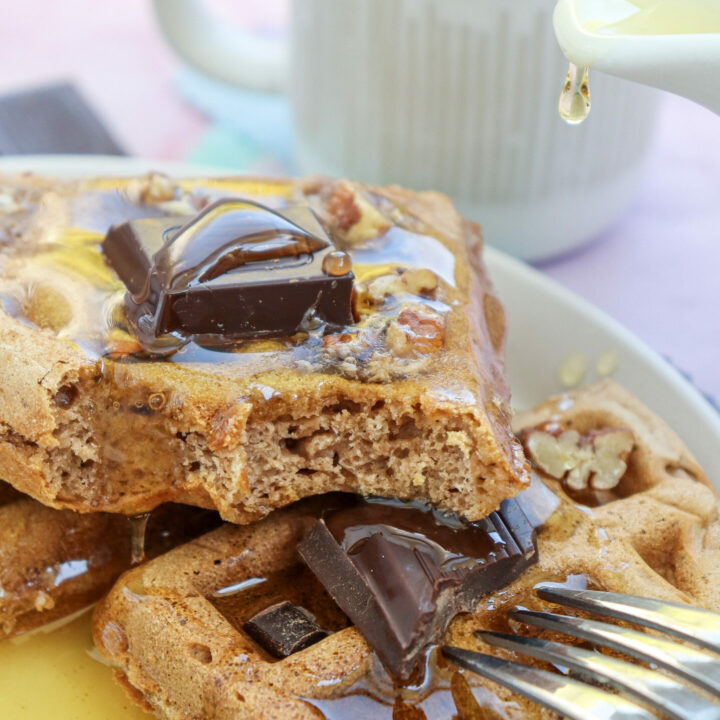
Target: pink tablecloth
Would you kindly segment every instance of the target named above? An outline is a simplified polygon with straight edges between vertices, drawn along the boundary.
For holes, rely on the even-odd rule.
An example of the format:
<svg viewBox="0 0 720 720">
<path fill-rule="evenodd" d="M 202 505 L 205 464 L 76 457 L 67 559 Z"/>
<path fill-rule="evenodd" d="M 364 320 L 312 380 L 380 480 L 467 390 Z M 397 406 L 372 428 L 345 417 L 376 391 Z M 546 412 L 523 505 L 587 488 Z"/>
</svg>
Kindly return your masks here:
<svg viewBox="0 0 720 720">
<path fill-rule="evenodd" d="M 720 118 L 679 98 L 667 96 L 645 179 L 633 207 L 621 221 L 593 244 L 566 257 L 542 264 L 540 269 L 607 311 L 692 377 L 700 388 L 720 399 L 720 281 Z M 78 85 L 130 153 L 145 157 L 180 160 L 186 158 L 208 122 L 174 93 L 172 80 L 180 65 L 158 33 L 149 5 L 145 0 L 108 0 L 90 5 L 84 0 L 65 0 L 61 4 L 40 0 L 25 0 L 7 6 L 0 28 L 0 92 L 59 79 L 70 79 Z M 248 25 L 276 24 L 286 10 L 284 0 L 237 0 L 232 11 Z"/>
</svg>

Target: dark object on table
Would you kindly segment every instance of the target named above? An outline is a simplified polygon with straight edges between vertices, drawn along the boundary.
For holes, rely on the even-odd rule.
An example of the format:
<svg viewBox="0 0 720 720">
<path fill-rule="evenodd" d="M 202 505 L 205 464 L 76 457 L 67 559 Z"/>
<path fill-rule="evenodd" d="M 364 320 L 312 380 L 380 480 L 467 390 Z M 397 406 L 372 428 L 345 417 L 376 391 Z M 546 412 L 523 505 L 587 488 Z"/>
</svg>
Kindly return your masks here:
<svg viewBox="0 0 720 720">
<path fill-rule="evenodd" d="M 476 523 L 468 523 L 455 516 L 443 515 L 420 504 L 395 501 L 364 501 L 348 509 L 341 509 L 318 521 L 299 545 L 299 553 L 330 594 L 363 635 L 393 677 L 406 681 L 411 676 L 425 649 L 439 638 L 456 614 L 474 609 L 481 597 L 508 584 L 537 559 L 534 530 L 515 498 L 503 501 L 499 511 Z"/>
<path fill-rule="evenodd" d="M 76 89 L 71 84 L 59 84 L 2 96 L 0 100 L 0 155 L 50 153 L 124 155 L 124 151 L 110 135 L 98 117 Z"/>
<path fill-rule="evenodd" d="M 253 202 L 228 198 L 215 202 L 189 221 L 184 217 L 153 218 L 127 222 L 111 228 L 103 243 L 103 253 L 127 287 L 126 312 L 131 328 L 144 349 L 153 355 L 171 353 L 190 340 L 217 345 L 245 338 L 292 336 L 314 319 L 338 328 L 352 323 L 351 300 L 353 281 L 349 256 L 337 250 L 310 207 L 297 207 L 275 211 Z"/>
<path fill-rule="evenodd" d="M 275 604 L 259 612 L 243 625 L 243 629 L 265 650 L 277 658 L 283 658 L 306 648 L 327 637 L 329 633 L 318 626 L 306 610 L 287 601 L 283 601 Z"/>
</svg>

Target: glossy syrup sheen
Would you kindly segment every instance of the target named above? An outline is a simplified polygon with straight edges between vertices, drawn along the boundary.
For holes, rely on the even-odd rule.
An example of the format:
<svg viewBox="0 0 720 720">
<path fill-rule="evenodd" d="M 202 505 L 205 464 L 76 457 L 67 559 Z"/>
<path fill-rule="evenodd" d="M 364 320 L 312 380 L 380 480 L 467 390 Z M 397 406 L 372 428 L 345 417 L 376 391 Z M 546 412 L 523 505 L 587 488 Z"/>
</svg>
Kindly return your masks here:
<svg viewBox="0 0 720 720">
<path fill-rule="evenodd" d="M 135 363 L 138 347 L 128 329 L 124 314 L 125 287 L 105 261 L 100 245 L 109 227 L 125 220 L 178 214 L 177 204 L 140 205 L 129 198 L 125 181 L 116 178 L 93 181 L 58 201 L 64 210 L 55 216 L 48 212 L 39 225 L 40 242 L 28 247 L 9 246 L 9 252 L 0 247 L 0 266 L 6 279 L 0 278 L 0 306 L 9 314 L 29 324 L 51 330 L 61 339 L 83 350 L 90 359 L 104 361 L 102 369 L 110 369 L 113 361 Z M 431 267 L 442 283 L 442 302 L 416 297 L 415 302 L 428 303 L 441 312 L 448 312 L 463 297 L 456 289 L 457 266 L 453 252 L 440 237 L 430 232 L 423 234 L 395 225 L 380 237 L 351 249 L 352 267 L 357 283 L 369 282 L 381 275 L 392 274 L 399 268 Z M 323 368 L 321 337 L 299 335 L 291 338 L 247 340 L 222 347 L 200 346 L 192 342 L 165 360 L 175 364 L 202 364 L 207 372 L 225 377 L 244 378 L 267 369 L 281 370 L 297 363 Z M 194 193 L 203 193 L 207 201 L 234 196 L 262 203 L 279 210 L 292 204 L 290 183 L 249 181 L 203 181 L 179 181 L 178 187 L 188 198 Z M 368 317 L 371 321 L 379 316 L 391 316 L 398 310 L 377 306 Z M 438 381 L 444 381 L 443 363 L 438 363 L 436 370 L 430 369 L 429 380 L 437 371 Z M 184 207 L 189 219 L 196 211 L 186 203 Z M 362 327 L 365 320 L 352 327 Z"/>
<path fill-rule="evenodd" d="M 114 680 L 112 670 L 90 655 L 95 652 L 91 630 L 91 611 L 86 611 L 81 615 L 49 632 L 41 629 L 25 636 L 0 641 L 0 695 L 2 707 L 0 717 L 16 720 L 149 720 L 153 717 L 132 702 L 121 687 Z"/>
<path fill-rule="evenodd" d="M 28 720 L 148 720 L 151 716 L 136 706 L 114 680 L 112 669 L 101 662 L 92 640 L 90 610 L 74 618 L 14 639 L 0 641 L 0 696 L 3 710 L 0 717 Z M 433 648 L 423 675 L 399 692 L 376 660 L 369 674 L 361 678 L 338 698 L 315 698 L 306 700 L 321 712 L 325 720 L 357 720 L 362 717 L 380 720 L 449 720 L 457 716 L 469 720 L 528 720 L 539 716 L 534 707 L 518 706 L 514 700 L 502 699 L 472 674 L 456 672 Z M 210 600 L 238 629 L 249 616 L 279 599 L 287 599 L 311 609 L 323 626 L 333 631 L 341 629 L 345 623 L 339 612 L 303 565 L 282 574 L 265 578 L 253 578 L 237 585 L 218 589 Z M 531 588 L 539 581 L 554 581 L 572 587 L 587 587 L 586 578 L 545 575 L 535 568 L 514 591 L 504 589 L 487 597 L 480 609 L 482 627 L 504 632 L 512 631 L 505 610 L 517 604 L 532 608 L 538 603 Z M 557 518 L 564 527 L 571 526 L 560 512 Z M 132 592 L 144 592 L 144 587 L 130 588 Z M 565 511 L 576 511 L 568 504 Z"/>
</svg>

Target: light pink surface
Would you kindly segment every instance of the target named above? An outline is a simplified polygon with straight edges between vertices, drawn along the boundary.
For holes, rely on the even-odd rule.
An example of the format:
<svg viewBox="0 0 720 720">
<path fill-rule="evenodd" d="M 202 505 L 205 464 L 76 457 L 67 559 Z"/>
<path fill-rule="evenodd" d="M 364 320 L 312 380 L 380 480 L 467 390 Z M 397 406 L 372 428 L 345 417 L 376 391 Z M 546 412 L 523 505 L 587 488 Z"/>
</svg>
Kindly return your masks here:
<svg viewBox="0 0 720 720">
<path fill-rule="evenodd" d="M 644 182 L 630 212 L 593 244 L 565 258 L 542 264 L 540 269 L 616 317 L 651 346 L 691 375 L 699 387 L 720 399 L 720 174 L 720 118 L 679 98 L 667 96 Z M 182 160 L 206 126 L 206 121 L 174 94 L 171 80 L 180 65 L 158 32 L 149 3 L 144 0 L 105 0 L 96 4 L 83 0 L 23 0 L 6 6 L 0 28 L 0 93 L 65 78 L 78 85 L 129 153 L 150 158 Z M 232 3 L 215 0 L 216 11 L 261 30 L 274 27 L 286 12 L 285 0 L 236 0 Z"/>
<path fill-rule="evenodd" d="M 645 175 L 638 194 L 628 213 L 612 228 L 590 245 L 568 256 L 539 266 L 547 274 L 602 308 L 693 378 L 698 387 L 720 401 L 720 117 L 679 97 L 666 94 L 663 110 Z"/>
<path fill-rule="evenodd" d="M 179 64 L 172 52 L 162 40 L 154 22 L 150 4 L 144 0 L 105 0 L 98 2 L 83 0 L 64 0 L 57 2 L 42 0 L 22 0 L 5 4 L 0 30 L 0 93 L 67 79 L 76 84 L 124 148 L 130 153 L 145 157 L 171 159 L 182 157 L 205 125 L 204 119 L 181 102 L 172 89 L 171 78 Z"/>
</svg>

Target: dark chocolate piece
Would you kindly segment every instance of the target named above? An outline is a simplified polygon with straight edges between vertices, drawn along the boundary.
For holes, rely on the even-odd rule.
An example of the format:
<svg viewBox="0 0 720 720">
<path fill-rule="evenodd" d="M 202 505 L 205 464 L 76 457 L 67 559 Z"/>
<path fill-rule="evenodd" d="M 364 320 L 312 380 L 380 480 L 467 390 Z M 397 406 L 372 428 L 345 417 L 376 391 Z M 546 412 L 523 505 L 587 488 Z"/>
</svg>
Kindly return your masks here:
<svg viewBox="0 0 720 720">
<path fill-rule="evenodd" d="M 107 260 L 127 287 L 126 306 L 128 320 L 141 345 L 150 353 L 172 352 L 191 339 L 207 344 L 221 344 L 238 339 L 292 335 L 301 330 L 310 312 L 318 320 L 338 328 L 352 323 L 351 300 L 353 281 L 350 258 L 335 247 L 311 208 L 299 206 L 277 211 L 246 200 L 226 199 L 213 203 L 188 222 L 186 218 L 171 217 L 136 220 L 111 227 L 102 245 Z"/>
<path fill-rule="evenodd" d="M 329 633 L 318 626 L 308 612 L 303 608 L 286 601 L 273 605 L 259 612 L 243 625 L 243 630 L 255 640 L 265 651 L 278 658 L 283 658 L 306 648 L 327 637 Z"/>
<path fill-rule="evenodd" d="M 457 516 L 443 515 L 417 503 L 369 500 L 332 513 L 317 522 L 299 545 L 300 555 L 376 652 L 390 674 L 401 680 L 409 679 L 426 647 L 436 641 L 456 614 L 474 609 L 482 596 L 508 584 L 538 559 L 534 530 L 515 499 L 503 501 L 499 511 L 476 523 L 466 523 Z"/>
</svg>

